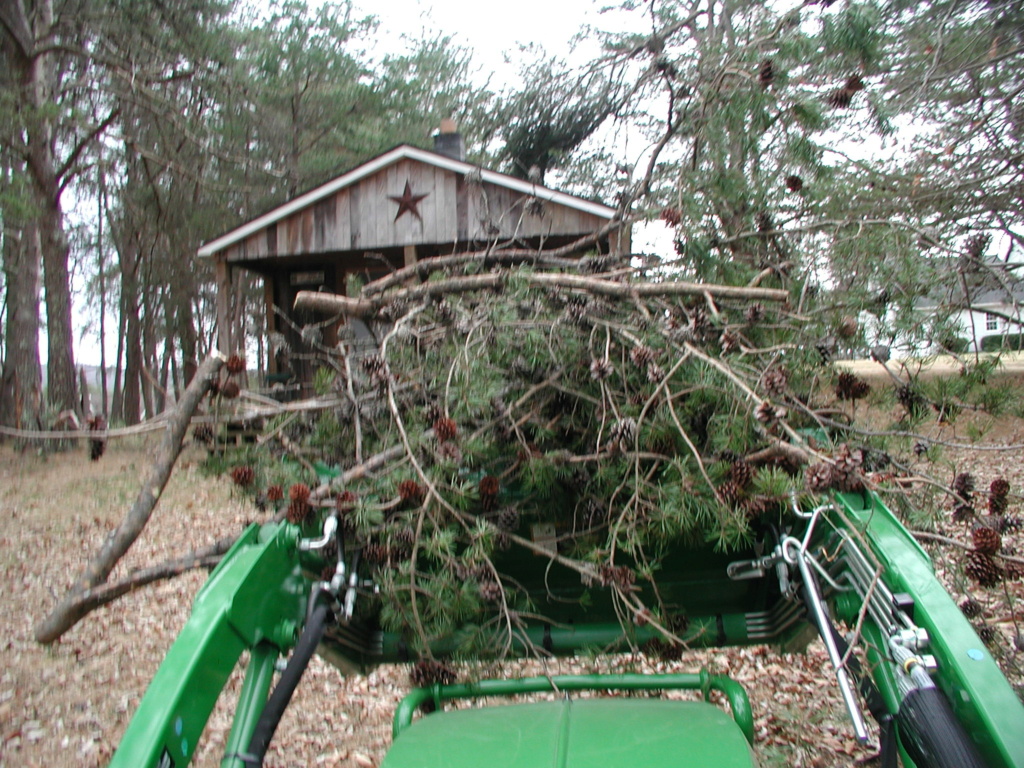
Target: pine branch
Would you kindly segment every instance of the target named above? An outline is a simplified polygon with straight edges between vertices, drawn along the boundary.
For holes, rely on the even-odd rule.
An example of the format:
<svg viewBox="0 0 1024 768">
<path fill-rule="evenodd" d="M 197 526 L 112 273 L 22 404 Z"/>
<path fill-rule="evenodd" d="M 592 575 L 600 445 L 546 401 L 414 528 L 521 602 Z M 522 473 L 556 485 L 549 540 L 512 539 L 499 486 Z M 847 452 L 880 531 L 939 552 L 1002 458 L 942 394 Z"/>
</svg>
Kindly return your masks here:
<svg viewBox="0 0 1024 768">
<path fill-rule="evenodd" d="M 581 290 L 596 295 L 615 298 L 674 296 L 699 296 L 780 302 L 789 300 L 789 294 L 786 290 L 693 283 L 681 281 L 623 283 L 598 278 L 564 274 L 536 273 L 522 276 L 531 285 L 551 289 Z M 414 301 L 465 292 L 504 288 L 509 278 L 508 274 L 490 273 L 434 282 L 398 291 L 385 298 L 355 298 L 313 291 L 300 291 L 296 297 L 294 307 L 299 310 L 356 317 L 370 317 L 391 301 Z"/>
</svg>

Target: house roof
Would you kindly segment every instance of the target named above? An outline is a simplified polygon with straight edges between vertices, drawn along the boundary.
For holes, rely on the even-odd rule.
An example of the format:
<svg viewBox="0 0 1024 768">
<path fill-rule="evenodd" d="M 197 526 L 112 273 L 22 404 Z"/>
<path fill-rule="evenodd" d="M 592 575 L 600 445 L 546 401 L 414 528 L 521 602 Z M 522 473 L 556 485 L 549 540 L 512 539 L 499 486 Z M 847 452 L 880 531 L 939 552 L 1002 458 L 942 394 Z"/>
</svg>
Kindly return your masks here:
<svg viewBox="0 0 1024 768">
<path fill-rule="evenodd" d="M 610 220 L 615 214 L 615 209 L 504 174 L 484 169 L 476 165 L 408 145 L 401 145 L 370 160 L 310 191 L 298 196 L 201 246 L 196 253 L 201 257 L 208 257 L 293 214 L 314 204 L 332 194 L 402 160 L 409 159 L 461 174 L 479 173 L 482 181 Z"/>
</svg>

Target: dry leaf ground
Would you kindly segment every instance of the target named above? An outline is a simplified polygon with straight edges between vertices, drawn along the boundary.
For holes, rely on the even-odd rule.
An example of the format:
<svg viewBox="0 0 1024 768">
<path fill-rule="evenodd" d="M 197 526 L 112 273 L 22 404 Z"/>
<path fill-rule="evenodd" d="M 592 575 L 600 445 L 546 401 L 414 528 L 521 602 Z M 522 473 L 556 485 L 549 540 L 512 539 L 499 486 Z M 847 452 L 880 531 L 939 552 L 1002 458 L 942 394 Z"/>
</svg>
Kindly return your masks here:
<svg viewBox="0 0 1024 768">
<path fill-rule="evenodd" d="M 49 611 L 130 504 L 152 459 L 154 442 L 135 438 L 111 444 L 101 462 L 89 463 L 86 448 L 44 455 L 0 444 L 0 623 L 5 629 L 0 652 L 0 768 L 19 766 L 105 765 L 169 645 L 187 618 L 190 602 L 206 575 L 201 571 L 140 590 L 92 614 L 49 649 L 32 640 L 33 624 Z M 741 680 L 750 694 L 756 718 L 757 756 L 763 766 L 844 766 L 865 763 L 877 745 L 860 746 L 853 740 L 823 649 L 814 643 L 804 655 L 782 656 L 767 647 L 693 652 L 670 669 L 687 672 L 705 666 Z M 346 679 L 316 658 L 281 726 L 266 764 L 276 766 L 377 767 L 389 742 L 390 719 L 396 702 L 409 687 L 404 668 L 382 668 L 369 675 Z M 205 454 L 193 446 L 185 451 L 150 524 L 117 571 L 164 559 L 192 547 L 205 545 L 259 517 L 249 503 L 233 497 L 228 480 L 205 477 L 199 469 Z M 999 452 L 962 450 L 945 452 L 945 465 L 931 467 L 940 477 L 956 471 L 975 471 L 980 489 L 999 473 L 1008 478 L 1016 495 L 1024 488 L 1022 449 Z M 1019 652 L 1014 643 L 1020 582 L 984 596 L 985 622 L 996 628 L 995 648 L 1019 687 Z M 239 681 L 237 674 L 214 714 L 194 765 L 218 766 Z M 1024 440 L 1024 421 L 1008 418 L 987 424 L 986 443 L 1020 445 Z M 562 673 L 593 669 L 591 662 L 561 660 L 539 667 L 536 663 L 511 665 L 506 674 Z M 956 566 L 958 554 L 943 548 L 935 553 L 942 573 L 959 598 L 965 585 Z M 622 657 L 601 660 L 603 668 L 633 667 L 643 661 Z M 958 434 L 945 429 L 934 436 L 967 439 L 966 426 Z M 942 530 L 963 540 L 963 532 L 947 525 Z M 670 668 L 659 662 L 646 665 L 661 672 Z"/>
</svg>

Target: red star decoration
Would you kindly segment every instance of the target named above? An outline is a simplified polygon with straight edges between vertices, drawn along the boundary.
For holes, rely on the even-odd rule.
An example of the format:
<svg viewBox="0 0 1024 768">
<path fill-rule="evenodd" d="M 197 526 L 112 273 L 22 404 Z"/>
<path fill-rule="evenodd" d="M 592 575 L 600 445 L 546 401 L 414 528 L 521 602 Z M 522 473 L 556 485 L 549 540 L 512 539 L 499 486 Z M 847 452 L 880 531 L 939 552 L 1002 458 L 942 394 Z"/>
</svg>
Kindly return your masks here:
<svg viewBox="0 0 1024 768">
<path fill-rule="evenodd" d="M 399 207 L 394 220 L 397 221 L 404 213 L 409 212 L 422 222 L 422 219 L 417 209 L 418 203 L 429 195 L 426 194 L 416 195 L 412 192 L 409 181 L 407 179 L 402 196 L 389 196 L 389 199 L 397 203 Z"/>
</svg>

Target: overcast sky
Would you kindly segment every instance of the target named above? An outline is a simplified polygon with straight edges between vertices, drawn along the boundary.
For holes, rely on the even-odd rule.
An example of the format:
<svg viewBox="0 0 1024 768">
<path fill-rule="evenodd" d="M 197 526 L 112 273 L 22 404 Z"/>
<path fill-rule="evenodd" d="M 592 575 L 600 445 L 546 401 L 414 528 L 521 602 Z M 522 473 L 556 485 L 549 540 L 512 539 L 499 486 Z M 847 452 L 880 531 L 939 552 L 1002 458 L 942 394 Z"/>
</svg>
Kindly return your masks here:
<svg viewBox="0 0 1024 768">
<path fill-rule="evenodd" d="M 355 0 L 354 5 L 363 14 L 376 16 L 380 20 L 379 41 L 390 50 L 400 50 L 402 35 L 416 37 L 425 31 L 430 38 L 439 32 L 451 35 L 458 44 L 474 51 L 474 62 L 480 70 L 478 83 L 485 81 L 490 72 L 496 73 L 493 85 L 514 80 L 518 69 L 517 58 L 521 60 L 520 45 L 540 45 L 550 54 L 568 57 L 571 38 L 587 23 L 599 23 L 599 11 L 603 3 L 593 0 L 522 0 L 474 5 L 463 0 L 387 0 L 375 3 L 368 0 Z"/>
</svg>

